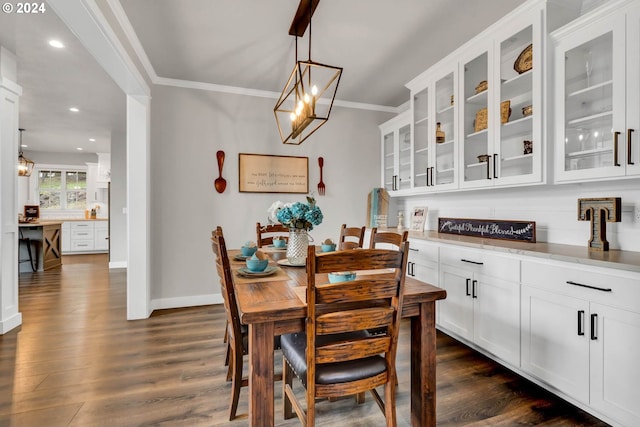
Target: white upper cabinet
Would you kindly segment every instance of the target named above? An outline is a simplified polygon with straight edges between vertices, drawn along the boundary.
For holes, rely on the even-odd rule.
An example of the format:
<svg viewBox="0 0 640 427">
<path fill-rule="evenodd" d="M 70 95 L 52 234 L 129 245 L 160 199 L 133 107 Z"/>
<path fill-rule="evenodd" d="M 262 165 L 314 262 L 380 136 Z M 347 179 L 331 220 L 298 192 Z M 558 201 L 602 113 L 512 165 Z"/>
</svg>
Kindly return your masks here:
<svg viewBox="0 0 640 427">
<path fill-rule="evenodd" d="M 390 194 L 394 194 L 402 190 L 407 190 L 411 188 L 411 156 L 412 152 L 411 135 L 411 119 L 410 112 L 406 111 L 379 126 L 381 134 L 382 158 L 382 187 L 386 189 Z"/>
<path fill-rule="evenodd" d="M 457 189 L 457 154 L 458 150 L 456 137 L 458 117 L 455 102 L 457 91 L 457 67 L 454 62 L 450 67 L 443 67 L 441 71 L 434 71 L 427 80 L 419 78 L 406 86 L 412 88 L 411 109 L 413 113 L 413 183 L 414 193 Z"/>
<path fill-rule="evenodd" d="M 461 135 L 460 154 L 460 188 L 474 188 L 539 183 L 543 182 L 543 162 L 544 146 L 542 127 L 542 78 L 544 71 L 542 32 L 543 8 L 539 6 L 511 19 L 495 33 L 493 39 L 486 38 L 468 50 L 468 55 L 460 62 L 460 91 L 463 97 L 460 114 L 460 131 Z"/>
<path fill-rule="evenodd" d="M 615 178 L 640 175 L 640 145 L 638 141 L 640 120 L 640 2 L 618 1 L 585 16 L 551 34 L 554 52 L 555 114 L 555 181 L 562 182 Z"/>
</svg>

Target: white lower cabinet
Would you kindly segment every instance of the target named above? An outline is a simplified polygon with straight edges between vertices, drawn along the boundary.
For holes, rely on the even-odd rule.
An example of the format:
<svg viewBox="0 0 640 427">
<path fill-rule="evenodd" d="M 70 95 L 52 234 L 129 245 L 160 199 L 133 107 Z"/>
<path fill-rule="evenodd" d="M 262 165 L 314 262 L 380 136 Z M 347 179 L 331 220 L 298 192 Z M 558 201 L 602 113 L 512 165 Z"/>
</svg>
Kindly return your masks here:
<svg viewBox="0 0 640 427">
<path fill-rule="evenodd" d="M 520 363 L 520 317 L 519 302 L 520 298 L 519 275 L 520 271 L 518 259 L 493 255 L 481 250 L 471 250 L 449 247 L 440 247 L 440 275 L 439 286 L 447 291 L 447 298 L 439 302 L 439 324 L 441 328 L 473 343 L 511 365 L 517 367 Z"/>
<path fill-rule="evenodd" d="M 109 250 L 108 239 L 108 225 L 107 221 L 101 221 L 89 220 L 87 221 L 67 221 L 62 223 L 62 254 L 69 254 L 105 252 Z"/>
<path fill-rule="evenodd" d="M 410 240 L 410 249 L 407 268 L 407 275 L 421 281 L 437 286 L 439 278 L 438 273 L 438 245 L 418 240 Z"/>
<path fill-rule="evenodd" d="M 637 386 L 640 382 L 640 370 L 637 365 L 640 358 L 640 275 L 613 270 L 583 267 L 579 269 L 563 264 L 551 264 L 522 261 L 522 369 L 553 388 L 582 403 L 622 426 L 640 426 L 640 390 Z"/>
</svg>

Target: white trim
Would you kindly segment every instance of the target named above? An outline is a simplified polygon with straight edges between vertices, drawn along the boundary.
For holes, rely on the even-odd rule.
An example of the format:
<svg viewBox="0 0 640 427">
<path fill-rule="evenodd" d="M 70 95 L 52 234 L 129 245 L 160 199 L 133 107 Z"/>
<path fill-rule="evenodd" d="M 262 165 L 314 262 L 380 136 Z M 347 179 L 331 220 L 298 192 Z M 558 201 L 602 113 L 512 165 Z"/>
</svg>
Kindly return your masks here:
<svg viewBox="0 0 640 427">
<path fill-rule="evenodd" d="M 109 269 L 126 269 L 127 267 L 127 262 L 125 261 L 118 261 L 116 262 L 109 262 Z"/>
<path fill-rule="evenodd" d="M 156 84 L 159 77 L 156 73 L 146 53 L 121 4 L 119 0 L 106 0 L 120 26 L 142 65 L 153 83 Z"/>
<path fill-rule="evenodd" d="M 0 335 L 2 335 L 21 325 L 22 323 L 22 315 L 20 311 L 12 316 L 2 320 L 0 323 Z"/>
<path fill-rule="evenodd" d="M 173 308 L 190 307 L 207 305 L 218 304 L 222 304 L 223 302 L 222 296 L 219 292 L 215 294 L 210 294 L 191 296 L 168 298 L 163 298 L 151 300 L 151 306 L 152 310 L 169 309 Z"/>
<path fill-rule="evenodd" d="M 6 89 L 14 94 L 18 97 L 22 95 L 22 87 L 16 83 L 0 75 L 0 87 Z"/>
</svg>

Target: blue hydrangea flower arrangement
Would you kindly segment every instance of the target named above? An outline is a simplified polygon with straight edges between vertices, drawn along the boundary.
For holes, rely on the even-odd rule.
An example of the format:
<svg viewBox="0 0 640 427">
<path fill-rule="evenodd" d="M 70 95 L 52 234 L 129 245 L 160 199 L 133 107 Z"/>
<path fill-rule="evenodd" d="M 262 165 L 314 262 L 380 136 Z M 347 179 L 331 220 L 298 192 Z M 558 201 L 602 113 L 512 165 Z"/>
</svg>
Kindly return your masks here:
<svg viewBox="0 0 640 427">
<path fill-rule="evenodd" d="M 307 196 L 307 203 L 296 202 L 284 204 L 278 201 L 272 204 L 268 211 L 270 220 L 274 222 L 278 222 L 291 229 L 301 229 L 312 230 L 314 226 L 321 224 L 323 219 L 323 215 L 320 208 L 316 204 L 314 197 Z"/>
</svg>

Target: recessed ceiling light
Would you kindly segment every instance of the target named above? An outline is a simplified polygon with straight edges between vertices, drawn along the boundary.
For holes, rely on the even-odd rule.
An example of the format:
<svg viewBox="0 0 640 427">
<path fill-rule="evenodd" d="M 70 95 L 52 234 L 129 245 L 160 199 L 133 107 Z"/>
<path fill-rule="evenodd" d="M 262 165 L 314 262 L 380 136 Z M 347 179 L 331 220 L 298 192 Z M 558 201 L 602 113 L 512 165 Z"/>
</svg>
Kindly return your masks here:
<svg viewBox="0 0 640 427">
<path fill-rule="evenodd" d="M 89 138 L 89 141 L 94 142 L 97 140 L 94 138 Z"/>
<path fill-rule="evenodd" d="M 21 144 L 21 147 L 26 148 L 29 146 L 26 144 Z"/>
<path fill-rule="evenodd" d="M 77 147 L 78 152 L 79 151 L 82 151 L 84 149 L 80 147 Z"/>
<path fill-rule="evenodd" d="M 61 42 L 57 40 L 54 39 L 49 41 L 49 45 L 56 48 L 64 48 L 64 44 Z"/>
<path fill-rule="evenodd" d="M 75 107 L 71 107 L 70 109 L 69 107 L 69 111 L 74 112 L 79 112 L 79 109 Z"/>
</svg>

